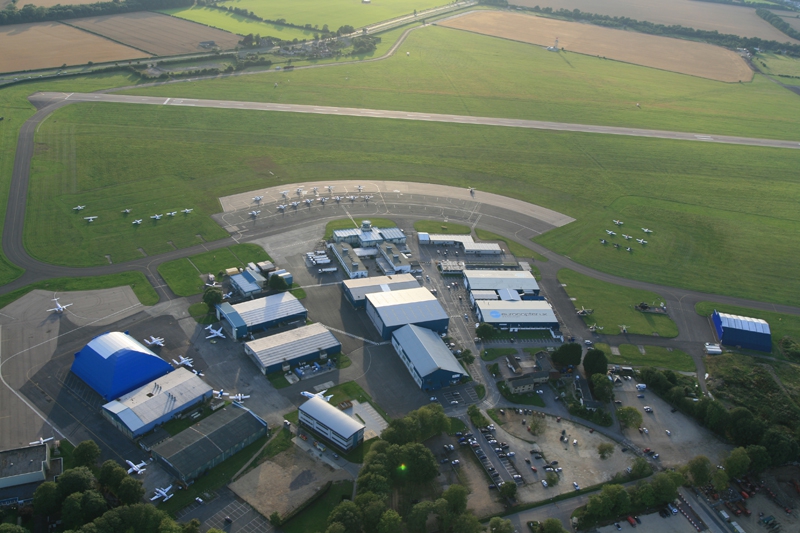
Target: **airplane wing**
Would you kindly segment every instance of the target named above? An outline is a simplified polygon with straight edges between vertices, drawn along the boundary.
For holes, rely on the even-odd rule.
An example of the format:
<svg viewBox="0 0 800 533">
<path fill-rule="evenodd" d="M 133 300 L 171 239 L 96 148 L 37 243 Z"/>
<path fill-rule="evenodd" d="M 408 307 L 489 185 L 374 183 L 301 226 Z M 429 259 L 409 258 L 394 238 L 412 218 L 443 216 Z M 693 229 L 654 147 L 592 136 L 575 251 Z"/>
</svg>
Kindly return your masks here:
<svg viewBox="0 0 800 533">
<path fill-rule="evenodd" d="M 160 498 L 161 496 L 160 494 L 156 494 L 154 497 L 150 498 L 150 501 L 154 501 Z"/>
<path fill-rule="evenodd" d="M 172 487 L 172 485 L 170 485 L 165 489 L 164 490 L 165 494 L 166 493 L 170 491 Z"/>
<path fill-rule="evenodd" d="M 133 462 L 129 460 L 124 461 L 131 467 L 134 467 L 135 466 Z"/>
<path fill-rule="evenodd" d="M 165 501 L 169 500 L 173 495 L 174 497 L 174 494 L 170 494 L 164 498 L 164 502 Z"/>
</svg>

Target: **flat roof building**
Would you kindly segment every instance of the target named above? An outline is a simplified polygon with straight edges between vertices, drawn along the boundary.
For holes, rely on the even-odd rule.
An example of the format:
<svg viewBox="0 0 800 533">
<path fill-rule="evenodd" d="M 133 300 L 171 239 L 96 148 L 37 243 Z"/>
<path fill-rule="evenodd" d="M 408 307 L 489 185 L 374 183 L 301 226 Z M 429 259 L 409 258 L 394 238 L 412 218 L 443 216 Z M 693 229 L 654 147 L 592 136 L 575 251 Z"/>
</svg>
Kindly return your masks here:
<svg viewBox="0 0 800 533">
<path fill-rule="evenodd" d="M 380 254 L 377 261 L 379 268 L 387 275 L 392 275 L 402 273 L 411 273 L 411 265 L 408 260 L 397 248 L 390 244 L 385 244 L 378 247 Z"/>
<path fill-rule="evenodd" d="M 742 348 L 766 352 L 772 352 L 771 335 L 769 324 L 762 319 L 722 313 L 715 310 L 711 317 L 720 343 L 729 346 L 741 346 Z"/>
<path fill-rule="evenodd" d="M 355 279 L 342 281 L 342 289 L 345 296 L 352 305 L 357 308 L 366 306 L 366 295 L 370 293 L 387 292 L 421 287 L 419 283 L 413 275 L 409 274 L 397 274 L 395 275 Z"/>
<path fill-rule="evenodd" d="M 370 220 L 363 220 L 360 228 L 334 230 L 333 235 L 334 242 L 340 243 L 344 242 L 354 246 L 367 247 L 373 247 L 381 245 L 385 242 L 399 244 L 403 244 L 407 241 L 404 233 L 396 227 L 384 228 L 372 227 Z"/>
<path fill-rule="evenodd" d="M 231 288 L 238 294 L 244 297 L 250 297 L 261 293 L 265 287 L 266 279 L 256 270 L 246 269 L 239 274 L 235 274 L 230 277 Z"/>
<path fill-rule="evenodd" d="M 50 449 L 48 443 L 44 443 L 25 447 L 8 450 L 0 452 L 0 489 L 10 487 L 45 481 L 50 467 Z"/>
<path fill-rule="evenodd" d="M 181 367 L 117 399 L 103 405 L 102 414 L 118 429 L 132 439 L 149 432 L 159 425 L 170 420 L 179 414 L 188 410 L 210 398 L 212 394 L 212 388 L 191 371 Z"/>
<path fill-rule="evenodd" d="M 426 391 L 435 390 L 458 383 L 468 375 L 463 367 L 442 340 L 440 335 L 428 329 L 414 325 L 408 325 L 398 329 L 392 333 L 392 345 L 414 380 L 421 389 Z"/>
<path fill-rule="evenodd" d="M 307 317 L 307 311 L 297 298 L 287 291 L 265 297 L 232 305 L 226 302 L 216 306 L 216 313 L 217 319 L 222 320 L 222 324 L 226 331 L 236 340 L 243 338 L 249 333 L 266 330 L 283 323 L 295 321 L 305 321 Z"/>
<path fill-rule="evenodd" d="M 456 245 L 460 246 L 465 254 L 470 255 L 500 255 L 504 253 L 502 249 L 497 243 L 476 243 L 473 238 L 469 235 L 437 234 L 431 234 L 423 232 L 418 232 L 418 239 L 420 244 L 445 245 Z"/>
<path fill-rule="evenodd" d="M 188 483 L 236 453 L 259 438 L 267 434 L 268 428 L 267 423 L 247 408 L 231 404 L 150 449 L 153 456 L 166 470 L 183 482 Z"/>
<path fill-rule="evenodd" d="M 316 396 L 308 400 L 299 407 L 299 423 L 311 429 L 342 450 L 347 451 L 354 448 L 363 441 L 365 425 L 330 404 L 323 399 Z"/>
<path fill-rule="evenodd" d="M 476 305 L 477 313 L 479 321 L 490 324 L 498 329 L 515 331 L 520 330 L 547 329 L 556 332 L 559 328 L 559 323 L 552 308 L 548 302 L 543 300 L 500 301 L 483 300 L 477 300 Z"/>
<path fill-rule="evenodd" d="M 509 389 L 512 394 L 521 394 L 533 392 L 536 390 L 537 386 L 547 383 L 550 377 L 550 373 L 547 371 L 537 371 L 520 376 L 511 378 L 506 381 Z"/>
<path fill-rule="evenodd" d="M 348 244 L 336 243 L 327 245 L 342 267 L 347 277 L 351 279 L 368 277 L 368 272 L 365 266 L 362 262 L 359 256 Z"/>
<path fill-rule="evenodd" d="M 392 332 L 408 324 L 413 324 L 433 330 L 441 334 L 447 332 L 449 317 L 436 298 L 428 289 L 421 287 L 390 292 L 370 293 L 366 295 L 367 303 L 367 314 L 384 340 L 388 340 L 391 336 Z"/>
<path fill-rule="evenodd" d="M 540 292 L 538 283 L 530 271 L 492 270 L 466 270 L 464 273 L 465 287 L 469 290 L 490 290 L 499 291 L 505 289 L 510 289 L 515 291 L 524 296 L 538 296 Z"/>
<path fill-rule="evenodd" d="M 262 373 L 266 374 L 282 370 L 287 371 L 290 365 L 318 359 L 325 359 L 329 356 L 341 352 L 341 344 L 332 333 L 320 323 L 315 323 L 310 325 L 304 326 L 245 343 L 245 352 L 251 358 Z"/>
</svg>

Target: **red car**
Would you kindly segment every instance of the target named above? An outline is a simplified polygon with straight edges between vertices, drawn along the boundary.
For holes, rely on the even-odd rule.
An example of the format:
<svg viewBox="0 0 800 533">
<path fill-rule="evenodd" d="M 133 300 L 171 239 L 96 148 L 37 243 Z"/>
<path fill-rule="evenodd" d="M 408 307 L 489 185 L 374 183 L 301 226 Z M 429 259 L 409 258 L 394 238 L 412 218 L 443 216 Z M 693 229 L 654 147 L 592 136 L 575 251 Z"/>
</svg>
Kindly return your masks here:
<svg viewBox="0 0 800 533">
<path fill-rule="evenodd" d="M 651 451 L 651 449 L 649 448 L 645 448 L 644 451 L 644 453 L 647 453 Z"/>
<path fill-rule="evenodd" d="M 535 466 L 531 466 L 531 470 L 534 472 L 537 472 L 537 470 Z"/>
</svg>

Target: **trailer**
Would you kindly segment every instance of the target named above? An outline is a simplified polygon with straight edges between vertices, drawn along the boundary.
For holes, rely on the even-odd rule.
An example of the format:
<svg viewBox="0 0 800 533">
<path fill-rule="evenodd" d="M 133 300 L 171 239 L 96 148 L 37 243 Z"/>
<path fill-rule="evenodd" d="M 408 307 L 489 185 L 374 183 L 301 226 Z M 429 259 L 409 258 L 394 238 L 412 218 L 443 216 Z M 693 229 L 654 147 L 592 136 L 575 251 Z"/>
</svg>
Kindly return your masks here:
<svg viewBox="0 0 800 533">
<path fill-rule="evenodd" d="M 336 272 L 338 269 L 338 267 L 334 266 L 330 267 L 329 267 L 318 269 L 318 273 L 322 274 L 323 273 L 327 273 Z"/>
</svg>

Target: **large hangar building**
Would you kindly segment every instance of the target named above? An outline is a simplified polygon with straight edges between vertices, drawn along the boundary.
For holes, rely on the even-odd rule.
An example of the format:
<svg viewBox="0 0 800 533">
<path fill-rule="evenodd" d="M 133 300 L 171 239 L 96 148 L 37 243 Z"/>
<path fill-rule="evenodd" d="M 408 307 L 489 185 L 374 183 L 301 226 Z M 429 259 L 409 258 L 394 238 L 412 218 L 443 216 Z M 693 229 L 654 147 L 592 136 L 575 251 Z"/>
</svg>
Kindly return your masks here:
<svg viewBox="0 0 800 533">
<path fill-rule="evenodd" d="M 729 346 L 741 346 L 742 348 L 766 352 L 772 352 L 771 333 L 769 325 L 766 320 L 724 313 L 720 313 L 715 310 L 712 317 L 718 339 L 723 344 Z"/>
<path fill-rule="evenodd" d="M 265 330 L 283 323 L 297 321 L 305 322 L 307 315 L 307 311 L 297 298 L 288 292 L 283 292 L 265 297 L 240 303 L 235 305 L 225 302 L 216 306 L 216 315 L 229 335 L 235 340 L 242 339 L 250 333 Z"/>
<path fill-rule="evenodd" d="M 330 404 L 323 399 L 316 396 L 311 398 L 299 407 L 299 423 L 322 435 L 328 441 L 345 451 L 352 449 L 362 442 L 364 437 L 365 425 Z"/>
<path fill-rule="evenodd" d="M 321 324 L 316 323 L 245 343 L 245 351 L 264 374 L 280 371 L 285 366 L 318 359 L 325 359 L 329 356 L 341 352 L 341 344 L 331 332 Z"/>
<path fill-rule="evenodd" d="M 476 305 L 478 318 L 480 322 L 488 323 L 498 329 L 511 331 L 526 330 L 547 329 L 554 332 L 559 330 L 559 324 L 556 316 L 550 304 L 544 300 L 529 300 L 513 301 L 491 300 L 477 300 Z"/>
<path fill-rule="evenodd" d="M 531 272 L 527 271 L 487 270 L 466 270 L 464 273 L 465 287 L 471 291 L 482 291 L 486 290 L 499 291 L 506 289 L 515 291 L 524 299 L 531 299 L 539 296 L 540 292 L 540 287 Z"/>
<path fill-rule="evenodd" d="M 133 439 L 148 432 L 179 414 L 210 398 L 212 394 L 212 388 L 191 371 L 181 367 L 168 374 L 153 381 L 148 384 L 104 405 L 102 412 L 103 416 L 128 437 Z"/>
<path fill-rule="evenodd" d="M 96 337 L 77 353 L 71 368 L 72 372 L 108 401 L 118 398 L 136 389 L 171 372 L 174 368 L 125 332 L 107 332 Z"/>
<path fill-rule="evenodd" d="M 392 344 L 414 380 L 422 390 L 429 391 L 438 389 L 459 383 L 467 374 L 462 366 L 444 343 L 439 335 L 431 330 L 413 325 L 408 325 L 398 329 L 392 333 Z"/>
<path fill-rule="evenodd" d="M 352 305 L 357 308 L 361 308 L 366 307 L 366 295 L 372 293 L 387 292 L 421 287 L 419 283 L 413 275 L 409 274 L 397 274 L 399 275 L 362 278 L 347 280 L 342 281 L 342 289 L 345 296 Z"/>
<path fill-rule="evenodd" d="M 389 340 L 392 332 L 408 324 L 414 324 L 443 334 L 447 332 L 449 321 L 449 317 L 436 298 L 428 289 L 421 287 L 397 291 L 374 293 L 367 294 L 367 314 L 384 340 Z"/>
</svg>

